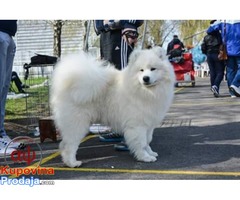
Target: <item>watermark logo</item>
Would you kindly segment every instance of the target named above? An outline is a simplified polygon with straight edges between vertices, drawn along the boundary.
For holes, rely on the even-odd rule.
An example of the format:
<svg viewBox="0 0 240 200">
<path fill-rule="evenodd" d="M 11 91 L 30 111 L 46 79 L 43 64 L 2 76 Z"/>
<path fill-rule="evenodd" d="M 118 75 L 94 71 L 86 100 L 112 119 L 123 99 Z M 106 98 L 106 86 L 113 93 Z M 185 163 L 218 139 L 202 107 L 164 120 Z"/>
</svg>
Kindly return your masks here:
<svg viewBox="0 0 240 200">
<path fill-rule="evenodd" d="M 24 161 L 28 164 L 26 165 L 31 165 L 32 162 L 36 159 L 36 155 L 35 151 L 32 150 L 30 146 L 27 146 L 27 148 L 22 150 L 16 150 L 11 153 L 11 160 L 15 162 L 20 162 Z"/>
<path fill-rule="evenodd" d="M 25 167 L 32 165 L 34 165 L 36 168 L 39 167 L 42 161 L 42 150 L 40 146 L 34 139 L 27 136 L 20 136 L 15 138 L 7 145 L 4 155 L 5 165 L 7 166 L 14 167 L 18 166 L 22 167 L 26 166 Z M 7 150 L 11 148 L 12 145 L 16 145 L 17 143 L 18 147 L 16 150 L 15 150 L 11 152 L 10 156 L 6 154 Z"/>
<path fill-rule="evenodd" d="M 32 187 L 34 185 L 54 185 L 54 181 L 42 181 L 38 178 L 35 178 L 34 175 L 54 175 L 54 168 L 50 168 L 40 167 L 43 158 L 42 154 L 42 150 L 39 144 L 32 138 L 25 136 L 20 136 L 15 138 L 9 143 L 5 149 L 4 156 L 5 165 L 0 167 L 0 185 L 28 185 Z M 17 149 L 13 149 L 14 146 Z M 19 178 L 17 177 L 22 176 Z"/>
</svg>

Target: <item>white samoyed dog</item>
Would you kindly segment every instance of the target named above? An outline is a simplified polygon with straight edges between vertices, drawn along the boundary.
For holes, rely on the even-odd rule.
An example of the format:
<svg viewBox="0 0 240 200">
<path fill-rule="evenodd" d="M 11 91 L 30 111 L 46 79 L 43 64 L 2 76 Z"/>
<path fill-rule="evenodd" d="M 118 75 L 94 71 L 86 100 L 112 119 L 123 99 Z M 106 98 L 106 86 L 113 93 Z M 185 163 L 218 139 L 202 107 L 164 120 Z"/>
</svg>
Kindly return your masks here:
<svg viewBox="0 0 240 200">
<path fill-rule="evenodd" d="M 164 50 L 158 46 L 152 49 L 140 50 L 134 50 L 130 56 L 128 66 L 122 71 L 116 70 L 113 66 L 104 64 L 104 62 L 98 60 L 83 52 L 78 55 L 74 55 L 62 59 L 57 65 L 53 74 L 51 92 L 51 105 L 56 126 L 59 129 L 62 139 L 60 146 L 61 155 L 64 163 L 70 167 L 78 167 L 83 163 L 76 160 L 76 155 L 80 142 L 89 132 L 90 125 L 94 123 L 101 123 L 109 126 L 115 131 L 123 134 L 130 151 L 138 161 L 149 162 L 156 162 L 158 154 L 152 150 L 149 145 L 152 140 L 153 132 L 154 128 L 160 125 L 171 105 L 174 95 L 174 90 L 175 76 L 173 68 L 168 59 Z"/>
</svg>

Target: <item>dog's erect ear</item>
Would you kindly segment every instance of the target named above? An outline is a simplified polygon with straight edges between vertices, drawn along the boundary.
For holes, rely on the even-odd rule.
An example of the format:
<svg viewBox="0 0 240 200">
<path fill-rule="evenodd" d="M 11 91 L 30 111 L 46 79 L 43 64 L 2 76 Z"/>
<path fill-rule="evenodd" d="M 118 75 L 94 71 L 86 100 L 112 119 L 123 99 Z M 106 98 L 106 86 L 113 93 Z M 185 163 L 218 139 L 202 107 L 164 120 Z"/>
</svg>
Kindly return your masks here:
<svg viewBox="0 0 240 200">
<path fill-rule="evenodd" d="M 139 49 L 134 49 L 132 53 L 130 54 L 129 59 L 129 64 L 130 66 L 136 61 L 139 56 L 141 52 L 141 50 Z"/>
<path fill-rule="evenodd" d="M 153 47 L 152 50 L 153 51 L 157 54 L 159 58 L 164 59 L 168 58 L 167 57 L 166 54 L 166 52 L 162 47 L 156 46 L 157 47 Z"/>
</svg>

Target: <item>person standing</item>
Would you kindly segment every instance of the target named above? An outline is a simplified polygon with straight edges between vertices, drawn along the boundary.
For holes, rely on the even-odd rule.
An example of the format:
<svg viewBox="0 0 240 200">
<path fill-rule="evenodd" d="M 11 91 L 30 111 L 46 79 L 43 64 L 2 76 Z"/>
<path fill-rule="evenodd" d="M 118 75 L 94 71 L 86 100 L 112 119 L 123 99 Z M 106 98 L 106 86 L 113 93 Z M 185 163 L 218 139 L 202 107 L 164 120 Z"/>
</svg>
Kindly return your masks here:
<svg viewBox="0 0 240 200">
<path fill-rule="evenodd" d="M 203 42 L 201 45 L 201 49 L 203 53 L 207 55 L 207 61 L 209 68 L 210 73 L 210 77 L 211 91 L 214 93 L 212 94 L 216 97 L 219 97 L 219 93 L 220 85 L 223 79 L 224 75 L 225 67 L 225 63 L 223 60 L 219 60 L 218 57 L 220 46 L 222 45 L 222 41 L 221 34 L 218 30 L 216 30 L 209 33 L 204 37 Z M 212 24 L 217 20 L 213 20 L 209 23 Z"/>
<path fill-rule="evenodd" d="M 134 48 L 137 41 L 138 35 L 138 28 L 143 24 L 144 20 L 94 20 L 94 28 L 97 35 L 100 35 L 100 53 L 101 59 L 105 60 L 109 62 L 114 65 L 117 70 L 123 70 L 127 66 L 129 57 Z M 119 141 L 123 140 L 122 134 L 114 133 L 113 131 L 108 133 L 100 135 L 100 141 Z M 117 146 L 117 148 L 127 149 L 125 144 Z"/>
<path fill-rule="evenodd" d="M 143 20 L 94 20 L 94 28 L 97 35 L 100 35 L 100 53 L 101 59 L 108 61 L 114 65 L 118 70 L 122 70 L 123 68 L 127 66 L 129 56 L 131 52 L 132 52 L 137 41 L 138 35 L 138 27 L 142 25 L 143 24 Z"/>
<path fill-rule="evenodd" d="M 221 31 L 221 33 L 222 39 L 224 44 L 226 44 L 226 48 L 228 59 L 227 57 L 226 64 L 227 65 L 226 72 L 227 82 L 230 92 L 231 96 L 233 97 L 235 96 L 240 97 L 240 20 L 226 20 L 222 21 L 217 21 L 210 25 L 211 26 L 207 29 L 207 33 L 211 33 L 215 31 Z"/>
<path fill-rule="evenodd" d="M 14 43 L 13 37 L 16 34 L 17 30 L 17 20 L 0 20 L 0 154 L 5 152 L 5 149 L 7 145 L 11 142 L 11 140 L 5 131 L 4 125 L 5 111 L 5 106 L 6 102 L 7 94 L 9 90 L 12 73 L 13 62 L 15 54 L 16 48 L 15 41 Z M 11 143 L 8 147 L 6 154 L 10 153 L 16 149 L 13 149 L 19 147 L 20 143 Z"/>
</svg>

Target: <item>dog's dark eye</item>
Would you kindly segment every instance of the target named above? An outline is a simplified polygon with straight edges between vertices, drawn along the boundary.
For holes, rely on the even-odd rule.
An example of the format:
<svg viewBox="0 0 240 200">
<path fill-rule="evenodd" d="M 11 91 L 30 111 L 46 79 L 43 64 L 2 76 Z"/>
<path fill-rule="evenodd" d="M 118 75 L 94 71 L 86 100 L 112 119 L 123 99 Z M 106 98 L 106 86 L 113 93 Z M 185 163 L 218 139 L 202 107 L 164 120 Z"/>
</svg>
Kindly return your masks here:
<svg viewBox="0 0 240 200">
<path fill-rule="evenodd" d="M 156 70 L 156 68 L 151 68 L 151 72 L 152 71 Z"/>
<path fill-rule="evenodd" d="M 143 72 L 145 70 L 142 69 L 139 71 Z"/>
</svg>

